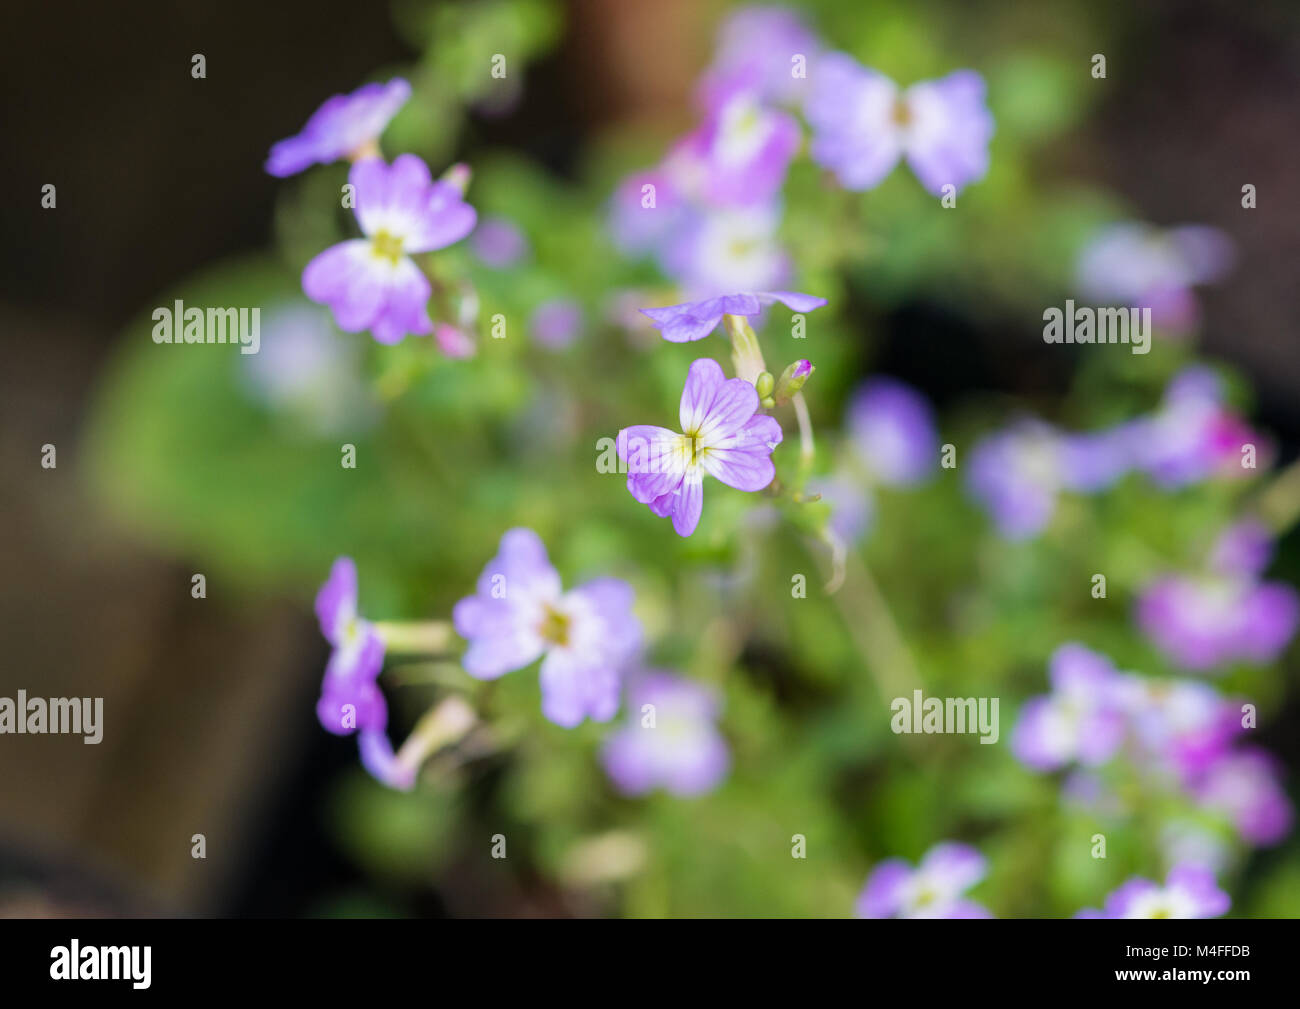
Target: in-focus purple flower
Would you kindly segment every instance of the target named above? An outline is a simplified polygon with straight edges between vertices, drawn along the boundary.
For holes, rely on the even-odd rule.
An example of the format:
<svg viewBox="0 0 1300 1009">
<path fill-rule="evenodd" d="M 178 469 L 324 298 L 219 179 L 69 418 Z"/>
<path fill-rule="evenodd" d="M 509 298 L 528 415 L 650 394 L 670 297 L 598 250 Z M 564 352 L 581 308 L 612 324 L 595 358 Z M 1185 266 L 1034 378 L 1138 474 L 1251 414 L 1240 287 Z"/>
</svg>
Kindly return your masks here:
<svg viewBox="0 0 1300 1009">
<path fill-rule="evenodd" d="M 559 350 L 570 346 L 583 330 L 584 316 L 581 305 L 573 299 L 563 298 L 545 302 L 532 313 L 529 330 L 538 343 L 552 350 Z"/>
<path fill-rule="evenodd" d="M 983 879 L 986 872 L 986 860 L 975 848 L 957 842 L 941 842 L 931 849 L 915 869 L 903 859 L 887 859 L 875 867 L 856 903 L 856 915 L 860 918 L 992 918 L 992 914 L 984 907 L 963 897 L 966 891 Z"/>
<path fill-rule="evenodd" d="M 1244 840 L 1254 845 L 1267 846 L 1279 843 L 1290 831 L 1293 820 L 1293 810 L 1281 781 L 1281 773 L 1278 763 L 1265 751 L 1255 748 L 1242 748 L 1222 756 L 1210 766 L 1193 786 L 1192 792 L 1200 804 L 1227 817 Z"/>
<path fill-rule="evenodd" d="M 529 251 L 528 241 L 521 230 L 509 219 L 502 217 L 484 218 L 473 231 L 470 240 L 472 250 L 484 264 L 494 269 L 504 269 L 514 265 L 526 257 Z"/>
<path fill-rule="evenodd" d="M 938 437 L 931 408 L 925 398 L 913 388 L 896 380 L 882 377 L 870 380 L 853 394 L 847 412 L 847 424 L 852 446 L 872 478 L 886 484 L 903 486 L 916 484 L 926 479 L 936 466 L 938 459 Z"/>
<path fill-rule="evenodd" d="M 717 206 L 749 206 L 766 203 L 775 197 L 783 185 L 788 167 L 800 144 L 799 126 L 791 115 L 764 105 L 759 95 L 742 76 L 715 88 L 710 96 L 708 114 L 699 128 L 684 140 L 678 150 L 678 157 L 689 157 L 698 167 L 696 178 L 702 201 Z"/>
<path fill-rule="evenodd" d="M 637 797 L 659 787 L 676 796 L 696 796 L 712 790 L 724 779 L 731 760 L 726 742 L 715 726 L 719 708 L 716 696 L 706 687 L 664 672 L 648 672 L 635 677 L 628 686 L 628 722 L 607 738 L 601 758 L 608 776 L 620 792 Z"/>
<path fill-rule="evenodd" d="M 554 723 L 570 729 L 588 718 L 605 722 L 617 712 L 623 668 L 641 645 L 641 626 L 632 612 L 633 591 L 626 582 L 611 578 L 597 579 L 564 593 L 559 576 L 550 563 L 543 543 L 534 531 L 518 527 L 503 534 L 497 556 L 486 565 L 477 583 L 477 594 L 458 601 L 452 616 L 457 633 L 470 642 L 462 662 L 466 672 L 478 679 L 493 679 L 543 658 L 540 673 L 543 714 Z"/>
<path fill-rule="evenodd" d="M 305 268 L 302 279 L 304 292 L 313 300 L 330 306 L 339 327 L 348 332 L 370 331 L 378 342 L 398 343 L 408 334 L 431 334 L 433 326 L 426 309 L 432 286 L 410 255 L 441 249 L 462 239 L 474 228 L 476 213 L 453 184 L 432 181 L 427 165 L 415 155 L 403 154 L 389 166 L 377 157 L 354 163 L 348 177 L 355 190 L 355 214 L 365 238 L 342 242 L 317 255 Z"/>
<path fill-rule="evenodd" d="M 336 94 L 320 106 L 297 135 L 278 142 L 272 147 L 265 168 L 272 176 L 283 177 L 295 174 L 314 164 L 332 162 L 346 157 L 354 160 L 371 153 L 380 135 L 411 94 L 410 85 L 404 79 L 395 78 L 384 84 L 374 83 L 366 85 L 349 94 Z"/>
<path fill-rule="evenodd" d="M 918 83 L 903 91 L 886 76 L 862 66 L 844 53 L 832 53 L 819 60 L 803 110 L 814 131 L 810 152 L 814 161 L 833 172 L 845 188 L 858 191 L 873 188 L 887 176 L 901 158 L 905 158 L 925 188 L 936 196 L 949 184 L 958 189 L 985 176 L 989 163 L 989 143 L 995 127 L 986 103 L 983 77 L 971 70 L 958 70 L 939 80 Z"/>
<path fill-rule="evenodd" d="M 1221 537 L 1212 552 L 1212 567 L 1201 575 L 1169 575 L 1158 578 L 1144 588 L 1137 601 L 1137 621 L 1142 630 L 1171 662 L 1190 671 L 1206 672 L 1236 661 L 1271 663 L 1289 643 L 1300 622 L 1300 593 L 1285 583 L 1260 581 L 1258 576 L 1269 557 L 1268 533 L 1257 524 L 1231 526 Z"/>
<path fill-rule="evenodd" d="M 775 291 L 732 294 L 666 307 L 641 309 L 642 314 L 650 318 L 665 339 L 671 342 L 688 342 L 706 338 L 719 324 L 725 315 L 756 317 L 765 307 L 778 301 L 797 313 L 809 312 L 826 304 L 826 299 L 796 292 Z"/>
<path fill-rule="evenodd" d="M 1193 919 L 1218 917 L 1229 909 L 1231 901 L 1227 894 L 1218 888 L 1213 872 L 1202 865 L 1186 862 L 1175 866 L 1171 869 L 1164 885 L 1139 877 L 1129 879 L 1106 898 L 1104 910 L 1085 909 L 1075 916 L 1081 918 L 1135 919 Z"/>
<path fill-rule="evenodd" d="M 1256 467 L 1265 467 L 1272 448 L 1223 403 L 1222 382 L 1214 372 L 1205 367 L 1190 367 L 1170 381 L 1159 409 L 1135 424 L 1135 463 L 1162 487 L 1177 488 L 1218 476 L 1243 476 L 1253 472 L 1242 465 L 1244 445 L 1256 446 Z"/>
<path fill-rule="evenodd" d="M 682 433 L 646 424 L 620 430 L 617 440 L 618 456 L 627 463 L 629 493 L 661 518 L 671 516 L 674 529 L 682 537 L 690 536 L 698 524 L 702 510 L 704 474 L 708 473 L 729 486 L 752 493 L 768 486 L 776 474 L 770 455 L 784 437 L 777 420 L 759 412 L 759 398 L 753 385 L 741 379 L 727 379 L 717 362 L 706 357 L 691 363 L 678 410 Z"/>
<path fill-rule="evenodd" d="M 1037 420 L 1024 420 L 1007 429 L 985 437 L 972 448 L 967 480 L 968 489 L 990 514 L 1003 537 L 1014 540 L 1028 539 L 1042 532 L 1055 513 L 1058 496 L 1064 490 L 1095 492 L 1115 482 L 1128 469 L 1127 439 L 1111 431 L 1088 434 L 1066 434 Z"/>
<path fill-rule="evenodd" d="M 1076 274 L 1081 291 L 1086 297 L 1107 304 L 1150 308 L 1154 324 L 1163 328 L 1185 329 L 1195 325 L 1199 312 L 1192 286 L 1217 281 L 1231 269 L 1235 256 L 1231 240 L 1219 230 L 1205 226 L 1183 226 L 1166 231 L 1143 224 L 1128 222 L 1109 226 L 1094 236 L 1080 256 Z"/>
<path fill-rule="evenodd" d="M 1093 766 L 1109 761 L 1123 743 L 1126 728 L 1120 695 L 1122 681 L 1109 659 L 1074 642 L 1059 646 L 1048 664 L 1053 693 L 1030 699 L 1023 707 L 1011 740 L 1012 753 L 1024 764 L 1039 771 L 1054 771 L 1073 762 Z"/>
<path fill-rule="evenodd" d="M 780 6 L 745 6 L 732 13 L 720 27 L 714 59 L 700 86 L 701 95 L 706 105 L 714 100 L 715 92 L 739 77 L 749 82 L 766 101 L 789 102 L 798 97 L 807 83 L 807 75 L 795 75 L 799 67 L 796 58 L 803 57 L 805 71 L 822 48 L 820 42 L 795 11 Z"/>
</svg>

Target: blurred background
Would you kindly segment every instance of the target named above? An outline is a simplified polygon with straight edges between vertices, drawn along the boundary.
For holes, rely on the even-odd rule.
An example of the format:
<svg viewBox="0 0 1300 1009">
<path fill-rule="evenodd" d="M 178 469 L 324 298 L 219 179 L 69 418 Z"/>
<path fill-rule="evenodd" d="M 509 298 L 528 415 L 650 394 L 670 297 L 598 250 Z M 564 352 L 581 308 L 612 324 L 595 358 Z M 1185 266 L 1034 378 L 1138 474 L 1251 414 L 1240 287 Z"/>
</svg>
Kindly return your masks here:
<svg viewBox="0 0 1300 1009">
<path fill-rule="evenodd" d="M 257 915 L 844 914 L 872 862 L 952 836 L 989 840 L 999 913 L 1062 914 L 1114 886 L 1111 875 L 1060 884 L 1046 900 L 1010 868 L 1036 835 L 1015 825 L 1042 796 L 994 799 L 947 776 L 962 754 L 892 766 L 878 697 L 876 743 L 856 752 L 852 724 L 818 721 L 843 700 L 848 632 L 828 622 L 765 635 L 746 624 L 679 626 L 660 660 L 686 667 L 701 640 L 746 672 L 734 696 L 736 779 L 701 814 L 667 800 L 598 802 L 597 733 L 579 730 L 579 754 L 554 727 L 535 726 L 544 742 L 504 747 L 412 797 L 386 792 L 358 771 L 353 743 L 320 732 L 313 709 L 326 654 L 309 603 L 336 553 L 358 556 L 364 610 L 379 617 L 446 617 L 512 523 L 538 527 L 569 585 L 589 570 L 643 563 L 639 594 L 665 612 L 694 605 L 663 559 L 727 567 L 739 548 L 719 531 L 680 545 L 613 486 L 587 487 L 594 437 L 674 412 L 670 380 L 636 393 L 636 417 L 619 411 L 618 370 L 591 407 L 566 405 L 561 391 L 609 374 L 627 338 L 592 322 L 578 352 L 542 361 L 484 353 L 461 373 L 378 359 L 367 337 L 342 345 L 377 381 L 427 388 L 391 457 L 386 402 L 360 389 L 343 438 L 328 417 L 283 419 L 235 401 L 255 378 L 232 376 L 209 395 L 203 354 L 164 361 L 146 322 L 155 304 L 288 304 L 304 260 L 347 224 L 302 210 L 331 200 L 344 171 L 283 183 L 262 171 L 269 145 L 296 130 L 326 96 L 402 71 L 417 93 L 386 138 L 385 151 L 420 150 L 437 172 L 455 159 L 475 166 L 471 203 L 520 222 L 534 249 L 525 281 L 482 280 L 485 315 L 517 285 L 534 300 L 571 293 L 599 318 L 601 290 L 624 281 L 601 250 L 602 210 L 621 174 L 651 165 L 695 120 L 691 94 L 729 5 L 678 0 L 533 3 L 139 3 L 129 8 L 71 2 L 11 9 L 1 47 L 6 131 L 0 284 L 3 631 L 0 695 L 103 696 L 105 740 L 92 748 L 74 736 L 0 736 L 0 913 Z M 907 81 L 971 65 L 987 76 L 999 140 L 974 232 L 946 236 L 955 258 L 912 247 L 910 266 L 859 284 L 842 268 L 840 346 L 819 359 L 818 421 L 832 427 L 857 379 L 881 371 L 910 382 L 967 432 L 1015 403 L 1060 420 L 1102 419 L 1119 407 L 1059 406 L 1088 362 L 1041 342 L 1041 309 L 1065 297 L 1066 238 L 1109 216 L 1220 227 L 1237 245 L 1231 279 L 1201 292 L 1200 353 L 1232 368 L 1284 465 L 1300 452 L 1299 219 L 1293 200 L 1300 34 L 1294 3 L 793 3 L 828 42 Z M 876 561 L 883 585 L 948 551 L 946 526 L 977 521 L 956 490 L 921 509 L 927 519 Z M 1260 913 L 1300 914 L 1300 867 L 1293 839 L 1241 865 L 1242 906 Z M 1269 672 L 1269 714 L 1257 740 L 1300 777 L 1300 693 L 1294 648 Z M 985 654 L 1002 672 L 1004 738 L 1019 699 L 1040 691 L 1053 633 Z M 973 579 L 980 567 L 954 560 L 894 600 L 925 664 L 961 659 L 918 614 L 935 581 Z M 584 879 L 576 849 L 614 829 L 649 842 L 633 882 Z M 805 823 L 836 860 L 821 884 L 773 881 L 769 864 L 788 865 L 788 837 Z M 508 52 L 515 95 L 478 93 L 481 53 Z M 533 433 L 555 464 L 518 465 L 502 441 L 543 411 Z M 338 441 L 358 441 L 369 473 L 344 490 L 336 463 Z M 1283 538 L 1272 574 L 1293 584 L 1300 573 L 1300 541 Z M 728 840 L 772 829 L 775 854 L 727 851 Z M 504 872 L 486 854 L 498 829 L 520 839 Z M 812 253 L 817 281 L 836 274 L 831 253 Z M 1107 54 L 1106 80 L 1088 77 L 1091 54 Z M 953 689 L 988 695 L 975 669 Z M 1242 184 L 1257 186 L 1259 209 L 1241 210 Z M 207 599 L 191 598 L 192 573 L 207 574 Z M 1116 600 L 1106 626 L 1128 626 L 1128 609 Z M 193 53 L 207 57 L 207 79 L 190 78 Z M 57 445 L 57 469 L 40 467 L 43 444 Z M 191 835 L 206 835 L 207 859 L 191 858 Z M 44 184 L 57 185 L 57 209 L 40 207 Z M 588 507 L 581 537 L 563 516 Z M 863 219 L 904 227 L 877 205 Z M 394 718 L 411 725 L 429 696 Z M 1129 870 L 1159 873 L 1132 853 Z"/>
</svg>

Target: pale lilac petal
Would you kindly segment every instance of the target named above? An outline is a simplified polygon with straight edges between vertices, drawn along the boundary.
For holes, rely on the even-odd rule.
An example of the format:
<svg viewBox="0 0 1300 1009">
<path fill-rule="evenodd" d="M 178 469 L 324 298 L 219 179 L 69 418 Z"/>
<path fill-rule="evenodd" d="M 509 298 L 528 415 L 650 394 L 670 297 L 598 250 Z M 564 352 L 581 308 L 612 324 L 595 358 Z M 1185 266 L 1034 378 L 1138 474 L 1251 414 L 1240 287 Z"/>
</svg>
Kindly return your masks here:
<svg viewBox="0 0 1300 1009">
<path fill-rule="evenodd" d="M 692 535 L 698 524 L 702 512 L 703 494 L 701 476 L 697 473 L 686 475 L 677 490 L 673 492 L 672 521 L 674 529 L 680 536 L 685 537 Z"/>
<path fill-rule="evenodd" d="M 435 182 L 430 188 L 419 211 L 415 228 L 407 236 L 404 245 L 405 250 L 412 253 L 428 252 L 443 248 L 460 241 L 473 231 L 477 220 L 476 210 L 463 199 L 459 190 L 448 183 Z"/>
<path fill-rule="evenodd" d="M 387 706 L 382 693 L 375 682 L 369 679 L 344 682 L 327 675 L 323 682 L 321 695 L 316 708 L 318 718 L 323 728 L 334 735 L 349 735 L 358 730 L 385 729 L 387 722 Z"/>
<path fill-rule="evenodd" d="M 892 918 L 902 909 L 904 891 L 913 874 L 912 867 L 903 859 L 888 859 L 878 864 L 869 877 L 856 903 L 855 909 L 857 917 L 867 919 Z"/>
<path fill-rule="evenodd" d="M 619 432 L 616 441 L 616 449 L 620 458 L 627 463 L 628 489 L 636 501 L 646 504 L 670 492 L 678 486 L 685 470 L 686 458 L 681 449 L 682 435 L 669 429 L 648 425 L 634 425 Z"/>
<path fill-rule="evenodd" d="M 963 892 L 984 878 L 987 867 L 986 859 L 971 846 L 955 842 L 944 842 L 935 846 L 926 854 L 919 867 L 921 872 L 941 886 L 944 892 L 955 894 Z"/>
<path fill-rule="evenodd" d="M 1105 917 L 1116 919 L 1126 919 L 1133 913 L 1135 904 L 1156 894 L 1160 891 L 1159 885 L 1147 879 L 1133 878 L 1123 884 L 1108 896 L 1105 903 Z"/>
<path fill-rule="evenodd" d="M 758 296 L 760 300 L 779 301 L 796 313 L 807 313 L 824 306 L 828 303 L 825 298 L 797 292 L 781 291 L 773 291 L 769 292 L 760 292 Z"/>
<path fill-rule="evenodd" d="M 861 66 L 844 53 L 832 53 L 821 59 L 814 70 L 804 112 L 814 132 L 809 151 L 813 160 L 834 173 L 843 187 L 852 190 L 866 190 L 879 184 L 897 163 L 903 149 L 904 135 L 895 119 L 899 93 L 896 85 L 885 76 Z"/>
<path fill-rule="evenodd" d="M 974 71 L 959 70 L 939 80 L 920 83 L 909 89 L 906 98 L 911 115 L 911 122 L 907 129 L 906 150 L 908 161 L 925 188 L 938 196 L 943 186 L 951 184 L 959 190 L 969 183 L 980 180 L 987 172 L 989 163 L 988 145 L 994 131 L 993 119 L 985 103 L 985 85 L 982 77 Z"/>
<path fill-rule="evenodd" d="M 726 379 L 720 365 L 710 357 L 695 360 L 690 367 L 680 403 L 679 418 L 683 432 L 696 435 L 704 447 L 740 430 L 759 408 L 757 392 L 751 384 L 741 379 Z"/>
<path fill-rule="evenodd" d="M 620 670 L 616 667 L 587 664 L 569 650 L 557 648 L 549 652 L 542 664 L 540 675 L 543 714 L 552 722 L 565 728 L 574 728 L 588 717 L 595 721 L 608 721 L 618 710 L 621 681 Z"/>
<path fill-rule="evenodd" d="M 366 85 L 349 94 L 337 94 L 326 100 L 309 119 L 299 134 L 276 143 L 271 149 L 265 168 L 272 176 L 283 177 L 297 173 L 313 164 L 331 162 L 350 155 L 377 139 L 411 94 L 410 84 L 401 78 L 394 78 L 385 84 L 375 83 Z"/>
<path fill-rule="evenodd" d="M 756 414 L 737 432 L 719 441 L 711 442 L 700 460 L 705 470 L 722 482 L 741 491 L 756 492 L 768 486 L 775 477 L 775 469 L 771 459 L 772 450 L 781 442 L 783 435 L 779 422 L 767 415 Z"/>
<path fill-rule="evenodd" d="M 357 612 L 358 589 L 357 572 L 354 560 L 345 556 L 335 559 L 326 581 L 318 592 L 315 603 L 316 614 L 324 637 L 333 644 L 337 644 L 347 623 L 355 617 Z"/>
<path fill-rule="evenodd" d="M 427 312 L 427 304 L 432 292 L 430 282 L 422 271 L 409 259 L 403 258 L 390 273 L 383 307 L 370 326 L 373 337 L 380 343 L 391 344 L 399 343 L 407 335 L 426 335 L 433 332 L 433 324 Z"/>
<path fill-rule="evenodd" d="M 1193 917 L 1202 918 L 1216 917 L 1225 913 L 1229 909 L 1231 901 L 1228 895 L 1218 887 L 1213 873 L 1203 866 L 1193 863 L 1182 863 L 1172 868 L 1166 880 L 1167 889 L 1177 891 L 1194 906 Z"/>
<path fill-rule="evenodd" d="M 310 261 L 304 270 L 302 280 L 303 292 L 312 300 L 329 306 L 339 327 L 348 333 L 367 330 L 383 307 L 390 269 L 371 253 L 371 243 L 363 239 L 344 241 L 325 250 Z"/>
</svg>

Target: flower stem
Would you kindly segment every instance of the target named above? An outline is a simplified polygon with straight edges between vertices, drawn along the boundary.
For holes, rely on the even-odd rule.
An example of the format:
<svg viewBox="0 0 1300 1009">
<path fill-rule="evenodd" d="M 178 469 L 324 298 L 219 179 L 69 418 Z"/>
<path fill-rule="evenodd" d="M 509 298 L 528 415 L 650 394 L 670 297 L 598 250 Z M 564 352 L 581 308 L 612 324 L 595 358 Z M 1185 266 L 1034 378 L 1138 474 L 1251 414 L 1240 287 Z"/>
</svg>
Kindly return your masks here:
<svg viewBox="0 0 1300 1009">
<path fill-rule="evenodd" d="M 380 621 L 372 625 L 384 642 L 386 651 L 397 654 L 435 654 L 447 651 L 454 639 L 450 622 L 442 621 L 405 622 L 401 621 Z"/>
</svg>

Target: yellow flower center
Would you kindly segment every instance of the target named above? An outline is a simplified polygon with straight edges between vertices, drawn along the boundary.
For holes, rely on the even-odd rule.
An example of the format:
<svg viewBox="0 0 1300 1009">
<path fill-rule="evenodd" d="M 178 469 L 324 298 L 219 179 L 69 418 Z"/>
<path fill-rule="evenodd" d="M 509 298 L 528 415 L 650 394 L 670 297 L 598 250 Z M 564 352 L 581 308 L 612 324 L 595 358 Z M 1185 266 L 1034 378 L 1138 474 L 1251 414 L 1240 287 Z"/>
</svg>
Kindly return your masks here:
<svg viewBox="0 0 1300 1009">
<path fill-rule="evenodd" d="M 401 237 L 395 236 L 384 230 L 380 230 L 372 237 L 372 253 L 377 258 L 389 260 L 393 265 L 397 264 L 402 255 L 403 241 Z"/>
<path fill-rule="evenodd" d="M 548 606 L 546 610 L 538 633 L 545 640 L 553 644 L 567 647 L 571 622 L 568 616 Z"/>
</svg>

